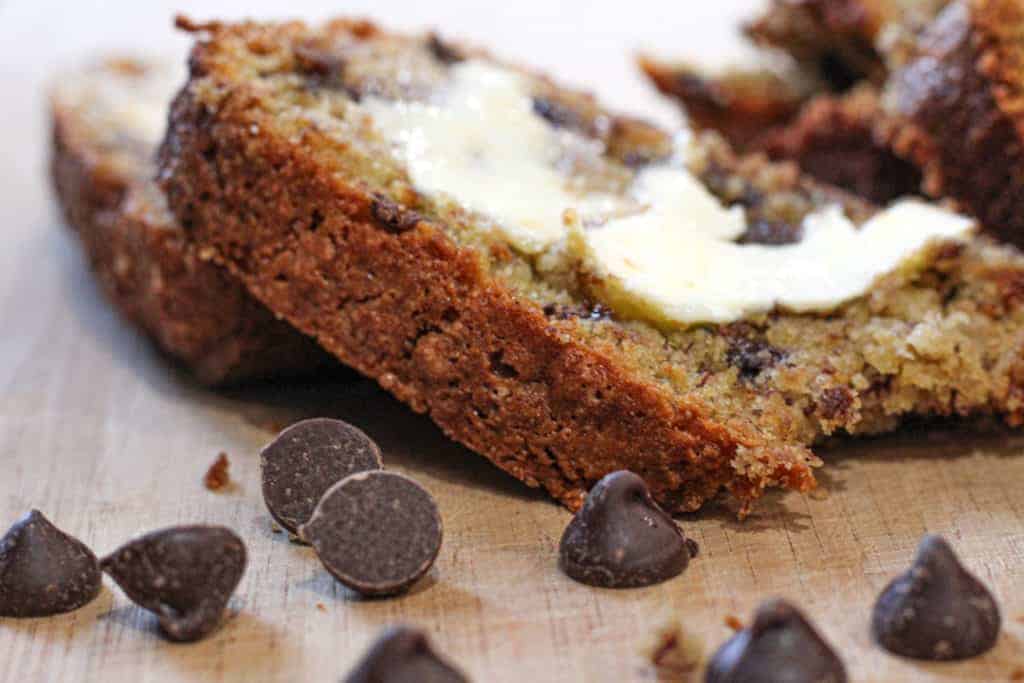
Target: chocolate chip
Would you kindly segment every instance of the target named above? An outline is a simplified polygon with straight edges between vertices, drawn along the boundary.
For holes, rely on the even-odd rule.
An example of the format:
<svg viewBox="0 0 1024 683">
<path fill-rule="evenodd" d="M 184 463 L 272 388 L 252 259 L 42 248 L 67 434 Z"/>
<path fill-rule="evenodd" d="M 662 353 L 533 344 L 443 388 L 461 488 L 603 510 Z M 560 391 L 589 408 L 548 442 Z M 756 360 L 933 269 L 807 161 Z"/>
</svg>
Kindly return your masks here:
<svg viewBox="0 0 1024 683">
<path fill-rule="evenodd" d="M 431 53 L 437 60 L 443 64 L 448 65 L 463 61 L 465 58 L 461 51 L 442 39 L 437 33 L 432 32 L 428 37 L 427 42 L 427 46 Z"/>
<path fill-rule="evenodd" d="M 59 530 L 37 510 L 32 510 L 16 522 L 0 540 L 0 617 L 42 617 L 68 612 L 84 606 L 97 596 L 101 587 L 101 574 L 96 556 L 83 543 Z"/>
<path fill-rule="evenodd" d="M 872 617 L 872 632 L 875 639 L 883 648 L 895 654 L 922 660 L 953 660 L 970 658 L 982 654 L 993 647 L 998 637 L 1001 623 L 1000 611 L 993 596 L 985 586 L 964 569 L 948 543 L 938 535 L 928 535 L 921 542 L 911 567 L 887 586 L 876 601 Z"/>
<path fill-rule="evenodd" d="M 127 543 L 102 560 L 101 566 L 117 583 L 133 602 L 156 614 L 162 631 L 171 641 L 193 641 L 205 637 L 218 625 L 227 602 L 240 581 L 246 566 L 246 549 L 240 538 L 226 527 L 198 526 L 173 527 L 151 533 Z"/>
<path fill-rule="evenodd" d="M 532 111 L 556 128 L 581 128 L 581 123 L 579 114 L 566 105 L 549 98 L 541 96 L 534 96 L 532 102 Z"/>
<path fill-rule="evenodd" d="M 772 367 L 784 357 L 785 353 L 767 342 L 760 339 L 743 336 L 734 336 L 729 339 L 729 347 L 726 352 L 726 361 L 731 365 L 738 368 L 740 377 L 747 380 L 754 379 L 763 371 Z"/>
<path fill-rule="evenodd" d="M 783 600 L 771 600 L 758 607 L 751 626 L 736 633 L 712 656 L 705 678 L 706 683 L 775 683 L 779 681 L 790 683 L 846 683 L 847 677 L 843 663 L 799 610 Z"/>
<path fill-rule="evenodd" d="M 607 475 L 591 489 L 582 507 L 566 528 L 560 543 L 560 567 L 571 578 L 589 585 L 613 588 L 647 586 L 670 579 L 685 570 L 691 557 L 696 554 L 696 544 L 688 540 L 671 518 L 655 503 L 642 479 L 629 471 L 619 471 Z"/>
<path fill-rule="evenodd" d="M 736 241 L 740 244 L 756 244 L 774 246 L 791 244 L 800 242 L 802 238 L 802 226 L 786 222 L 769 220 L 762 218 L 755 218 L 750 220 L 746 232 Z"/>
<path fill-rule="evenodd" d="M 420 630 L 404 626 L 388 628 L 372 646 L 354 670 L 344 679 L 344 683 L 464 683 L 469 680 L 460 672 L 438 656 L 432 648 L 425 634 Z"/>
<path fill-rule="evenodd" d="M 309 519 L 324 493 L 334 484 L 350 474 L 383 467 L 378 445 L 359 429 L 340 420 L 317 418 L 299 422 L 282 431 L 260 454 L 263 498 L 270 513 L 279 524 L 292 533 L 297 533 L 298 527 Z"/>
<path fill-rule="evenodd" d="M 364 595 L 392 595 L 405 591 L 430 569 L 440 549 L 442 538 L 442 523 L 435 501 L 419 484 L 400 474 L 376 470 L 350 475 L 333 486 L 324 494 L 309 521 L 298 529 L 300 537 L 312 545 L 327 570 L 343 584 Z"/>
</svg>

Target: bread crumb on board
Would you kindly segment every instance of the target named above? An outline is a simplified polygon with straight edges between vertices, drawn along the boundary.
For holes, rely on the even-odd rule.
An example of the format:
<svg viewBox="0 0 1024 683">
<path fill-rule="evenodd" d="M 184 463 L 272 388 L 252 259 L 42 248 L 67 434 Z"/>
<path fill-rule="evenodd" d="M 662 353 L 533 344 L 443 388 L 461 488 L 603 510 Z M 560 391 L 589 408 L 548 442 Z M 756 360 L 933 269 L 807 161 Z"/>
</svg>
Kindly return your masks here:
<svg viewBox="0 0 1024 683">
<path fill-rule="evenodd" d="M 226 453 L 222 451 L 218 455 L 216 460 L 209 467 L 204 477 L 204 484 L 207 489 L 211 491 L 219 491 L 224 489 L 229 486 L 231 482 L 229 470 L 230 468 L 230 462 Z"/>
<path fill-rule="evenodd" d="M 704 651 L 703 644 L 699 638 L 686 630 L 678 619 L 672 618 L 664 621 L 641 646 L 641 653 L 646 661 L 653 667 L 659 680 L 686 680 L 699 669 L 703 660 Z"/>
</svg>

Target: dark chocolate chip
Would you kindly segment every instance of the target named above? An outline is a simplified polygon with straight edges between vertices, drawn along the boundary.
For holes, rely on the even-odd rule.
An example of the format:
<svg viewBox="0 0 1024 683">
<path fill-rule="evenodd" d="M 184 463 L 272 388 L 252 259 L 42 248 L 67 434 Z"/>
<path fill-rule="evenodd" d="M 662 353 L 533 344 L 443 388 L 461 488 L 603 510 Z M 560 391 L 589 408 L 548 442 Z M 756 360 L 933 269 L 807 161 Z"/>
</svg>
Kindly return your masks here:
<svg viewBox="0 0 1024 683">
<path fill-rule="evenodd" d="M 449 65 L 463 61 L 465 58 L 461 51 L 449 43 L 445 41 L 436 33 L 432 32 L 428 37 L 427 42 L 427 46 L 431 53 L 437 60 L 443 64 Z"/>
<path fill-rule="evenodd" d="M 847 676 L 843 662 L 798 609 L 783 600 L 771 600 L 760 606 L 750 627 L 737 632 L 715 653 L 709 664 L 705 679 L 706 683 L 845 683 Z"/>
<path fill-rule="evenodd" d="M 469 680 L 460 672 L 436 654 L 423 631 L 405 626 L 398 626 L 387 629 L 372 646 L 354 670 L 344 679 L 344 683 L 464 683 Z"/>
<path fill-rule="evenodd" d="M 773 246 L 792 244 L 800 242 L 802 238 L 802 226 L 780 221 L 775 221 L 762 218 L 754 218 L 748 222 L 747 231 L 736 241 L 740 244 L 755 244 Z"/>
<path fill-rule="evenodd" d="M 378 470 L 353 474 L 338 482 L 325 493 L 309 521 L 298 529 L 300 537 L 312 545 L 327 570 L 343 584 L 364 595 L 392 595 L 405 591 L 429 570 L 436 558 L 442 542 L 442 523 L 436 503 L 428 492 L 415 482 L 400 474 Z"/>
<path fill-rule="evenodd" d="M 644 482 L 639 476 L 627 471 L 619 471 L 607 475 L 591 489 L 582 507 L 566 528 L 560 543 L 560 567 L 569 577 L 589 585 L 613 588 L 648 586 L 670 579 L 685 570 L 691 557 L 696 554 L 696 544 L 686 539 L 682 531 L 652 498 Z"/>
<path fill-rule="evenodd" d="M 93 600 L 100 591 L 102 579 L 98 561 L 92 551 L 81 542 L 58 529 L 37 510 L 32 510 L 16 522 L 0 540 L 0 617 L 39 617 L 64 613 L 80 608 Z"/>
<path fill-rule="evenodd" d="M 196 525 L 167 528 L 143 536 L 127 543 L 102 560 L 101 566 L 117 583 L 133 602 L 156 614 L 162 631 L 171 641 L 192 641 L 200 639 L 212 632 L 218 624 L 229 599 L 240 581 L 246 566 L 246 550 L 241 538 L 225 527 Z"/>
<path fill-rule="evenodd" d="M 736 336 L 729 339 L 729 347 L 726 353 L 726 359 L 729 364 L 738 368 L 740 377 L 748 380 L 756 378 L 761 372 L 772 367 L 784 357 L 785 353 L 763 340 L 742 336 Z"/>
<path fill-rule="evenodd" d="M 262 489 L 265 504 L 275 520 L 288 531 L 297 534 L 298 527 L 309 519 L 324 493 L 338 481 L 351 474 L 383 467 L 381 453 L 377 444 L 359 429 L 340 420 L 317 418 L 299 422 L 282 431 L 260 454 Z"/>
<path fill-rule="evenodd" d="M 532 102 L 534 113 L 547 121 L 556 128 L 581 128 L 581 122 L 579 114 L 566 105 L 549 98 L 541 96 L 534 96 Z"/>
<path fill-rule="evenodd" d="M 970 658 L 986 652 L 995 645 L 1000 631 L 1001 615 L 995 599 L 984 585 L 964 569 L 948 543 L 938 535 L 928 535 L 921 542 L 911 567 L 887 586 L 876 601 L 872 617 L 872 632 L 875 639 L 883 648 L 895 654 L 922 660 L 953 660 Z"/>
<path fill-rule="evenodd" d="M 378 223 L 390 232 L 397 233 L 402 233 L 412 229 L 423 220 L 422 216 L 416 212 L 404 208 L 382 194 L 375 194 L 370 206 L 371 213 Z"/>
</svg>

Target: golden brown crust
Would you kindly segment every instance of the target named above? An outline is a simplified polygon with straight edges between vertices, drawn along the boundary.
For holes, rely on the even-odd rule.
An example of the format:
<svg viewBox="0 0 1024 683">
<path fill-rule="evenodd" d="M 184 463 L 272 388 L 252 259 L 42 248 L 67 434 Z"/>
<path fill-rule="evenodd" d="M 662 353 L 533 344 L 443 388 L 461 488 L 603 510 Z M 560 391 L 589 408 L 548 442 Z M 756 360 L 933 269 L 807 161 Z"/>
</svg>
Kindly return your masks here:
<svg viewBox="0 0 1024 683">
<path fill-rule="evenodd" d="M 77 233 L 105 294 L 126 316 L 152 336 L 161 349 L 184 363 L 204 383 L 221 385 L 263 377 L 308 373 L 335 365 L 316 345 L 278 320 L 254 300 L 221 269 L 200 259 L 166 210 L 158 191 L 148 178 L 149 162 L 124 163 L 96 140 L 78 112 L 56 97 L 52 109 L 53 142 L 51 172 L 57 195 L 69 224 Z"/>
<path fill-rule="evenodd" d="M 305 28 L 292 24 L 273 27 L 234 26 L 198 45 L 192 55 L 194 86 L 182 93 L 173 107 L 171 131 L 161 156 L 168 200 L 198 242 L 208 247 L 269 307 L 419 412 L 426 413 L 450 435 L 531 486 L 542 486 L 568 506 L 577 507 L 591 484 L 612 470 L 628 468 L 646 477 L 656 498 L 674 510 L 694 510 L 725 486 L 746 508 L 766 487 L 779 484 L 803 490 L 814 485 L 810 467 L 816 461 L 804 447 L 768 444 L 748 423 L 717 424 L 699 403 L 683 401 L 651 382 L 641 379 L 613 355 L 588 344 L 572 333 L 573 323 L 548 319 L 539 305 L 518 296 L 485 271 L 475 250 L 456 246 L 441 230 L 426 221 L 395 223 L 376 197 L 360 188 L 358 178 L 344 177 L 325 162 L 336 142 L 310 128 L 299 143 L 287 139 L 219 49 L 241 35 L 250 47 L 293 41 Z"/>
<path fill-rule="evenodd" d="M 1017 0 L 971 0 L 951 4 L 920 39 L 914 56 L 890 77 L 886 103 L 893 116 L 879 129 L 895 150 L 923 169 L 925 190 L 933 196 L 954 198 L 967 210 L 979 218 L 990 232 L 1011 243 L 1024 246 L 1024 4 Z"/>
</svg>

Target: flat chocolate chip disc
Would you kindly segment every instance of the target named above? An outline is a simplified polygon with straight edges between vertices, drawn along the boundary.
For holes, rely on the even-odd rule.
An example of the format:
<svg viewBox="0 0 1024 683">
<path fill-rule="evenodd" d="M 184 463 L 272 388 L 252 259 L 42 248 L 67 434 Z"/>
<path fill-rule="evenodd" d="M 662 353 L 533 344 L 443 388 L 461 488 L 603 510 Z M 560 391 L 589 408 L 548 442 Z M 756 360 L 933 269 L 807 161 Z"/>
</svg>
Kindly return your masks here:
<svg viewBox="0 0 1024 683">
<path fill-rule="evenodd" d="M 705 679 L 706 683 L 845 683 L 847 679 L 844 665 L 832 649 L 796 608 L 782 600 L 772 600 L 759 607 L 751 626 L 738 632 L 716 652 L 709 664 Z"/>
<path fill-rule="evenodd" d="M 343 584 L 364 595 L 392 595 L 406 590 L 430 569 L 439 551 L 442 539 L 442 523 L 435 501 L 419 484 L 400 474 L 376 470 L 351 475 L 331 487 L 324 495 L 309 521 L 298 530 L 300 537 L 312 545 L 327 570 Z"/>
<path fill-rule="evenodd" d="M 381 450 L 366 434 L 348 423 L 336 419 L 317 418 L 299 422 L 282 431 L 261 453 L 262 490 L 265 503 L 272 516 L 283 527 L 295 535 L 299 526 L 307 521 L 326 490 L 340 480 L 353 473 L 382 468 Z"/>
<path fill-rule="evenodd" d="M 59 530 L 37 510 L 32 510 L 16 522 L 0 540 L 0 617 L 37 617 L 54 615 L 75 610 L 92 601 L 101 590 L 102 578 L 97 559 L 93 552 L 80 541 Z"/>
<path fill-rule="evenodd" d="M 225 607 L 243 575 L 246 565 L 246 550 L 240 538 L 226 527 L 196 526 L 174 527 L 150 533 L 126 544 L 101 561 L 101 566 L 118 584 L 133 602 L 156 614 L 162 631 L 171 641 L 195 641 L 211 633 L 219 623 Z"/>
<path fill-rule="evenodd" d="M 344 683 L 467 683 L 468 679 L 434 652 L 425 634 L 421 631 L 410 627 L 399 626 L 390 628 L 377 640 L 354 670 L 344 679 Z"/>
<path fill-rule="evenodd" d="M 567 526 L 561 539 L 559 560 L 562 570 L 573 579 L 592 586 L 615 588 L 647 586 L 670 579 L 685 570 L 691 557 L 696 555 L 696 543 L 688 540 L 669 515 L 656 504 L 642 479 L 629 471 L 619 471 L 607 475 L 591 489 L 582 507 Z"/>
<path fill-rule="evenodd" d="M 974 657 L 991 649 L 997 641 L 1001 625 L 1001 615 L 995 599 L 984 585 L 963 568 L 951 547 L 941 536 L 929 535 L 922 540 L 910 569 L 892 581 L 879 596 L 872 614 L 872 632 L 875 639 L 883 648 L 895 654 L 922 660 L 953 660 Z"/>
</svg>

